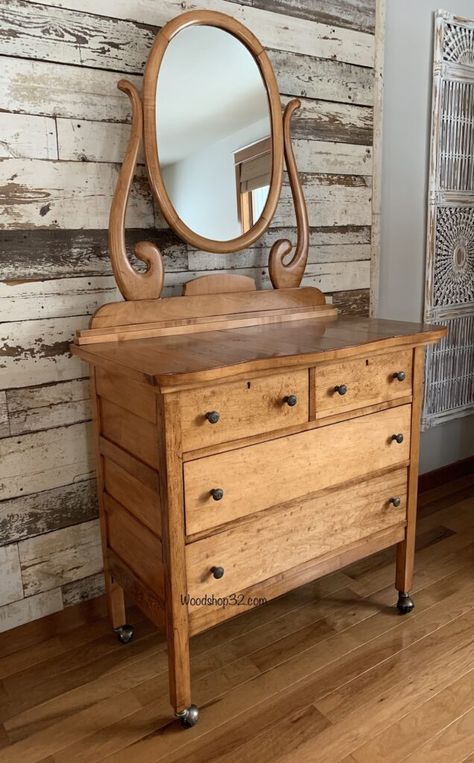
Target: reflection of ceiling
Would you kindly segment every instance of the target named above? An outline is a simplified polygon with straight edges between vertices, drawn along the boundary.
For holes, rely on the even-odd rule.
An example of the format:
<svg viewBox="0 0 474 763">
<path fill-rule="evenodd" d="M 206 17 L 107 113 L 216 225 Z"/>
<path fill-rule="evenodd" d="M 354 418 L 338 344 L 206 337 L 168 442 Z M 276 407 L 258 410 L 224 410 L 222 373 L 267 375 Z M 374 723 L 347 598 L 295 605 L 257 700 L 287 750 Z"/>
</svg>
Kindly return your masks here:
<svg viewBox="0 0 474 763">
<path fill-rule="evenodd" d="M 200 149 L 263 118 L 268 118 L 268 134 L 270 130 L 267 94 L 258 67 L 250 52 L 239 40 L 221 29 L 205 26 L 193 26 L 184 29 L 172 39 L 164 55 L 158 79 L 156 108 L 159 158 L 162 166 L 178 161 Z"/>
</svg>

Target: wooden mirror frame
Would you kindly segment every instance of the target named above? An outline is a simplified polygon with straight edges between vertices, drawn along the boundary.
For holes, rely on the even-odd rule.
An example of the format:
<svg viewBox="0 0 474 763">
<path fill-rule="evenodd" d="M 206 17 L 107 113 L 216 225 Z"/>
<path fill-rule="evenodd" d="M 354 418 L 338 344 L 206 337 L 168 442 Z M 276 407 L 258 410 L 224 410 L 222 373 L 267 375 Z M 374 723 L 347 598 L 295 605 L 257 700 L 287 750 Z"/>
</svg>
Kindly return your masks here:
<svg viewBox="0 0 474 763">
<path fill-rule="evenodd" d="M 241 23 L 222 13 L 214 11 L 191 11 L 182 14 L 166 24 L 157 35 L 146 64 L 143 90 L 144 142 L 149 181 L 164 218 L 172 230 L 188 244 L 198 249 L 215 253 L 232 253 L 246 248 L 256 241 L 267 229 L 275 213 L 281 192 L 284 152 L 281 101 L 277 82 L 270 60 L 258 39 Z M 156 128 L 156 88 L 163 59 L 170 41 L 182 30 L 193 25 L 203 25 L 217 27 L 234 36 L 243 43 L 257 63 L 267 94 L 270 116 L 272 144 L 272 166 L 270 188 L 262 214 L 254 225 L 239 237 L 222 241 L 207 238 L 197 233 L 186 225 L 177 213 L 166 190 L 160 167 Z"/>
</svg>

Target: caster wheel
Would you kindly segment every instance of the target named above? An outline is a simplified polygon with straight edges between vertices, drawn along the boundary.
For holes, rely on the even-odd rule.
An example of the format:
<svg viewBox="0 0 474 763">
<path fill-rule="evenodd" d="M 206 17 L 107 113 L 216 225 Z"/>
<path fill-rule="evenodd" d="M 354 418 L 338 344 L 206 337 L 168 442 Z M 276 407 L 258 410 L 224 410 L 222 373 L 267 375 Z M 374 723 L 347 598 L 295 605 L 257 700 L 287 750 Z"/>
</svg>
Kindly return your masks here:
<svg viewBox="0 0 474 763">
<path fill-rule="evenodd" d="M 118 639 L 121 643 L 126 644 L 130 642 L 133 638 L 134 634 L 134 628 L 130 625 L 126 624 L 114 629 Z"/>
<path fill-rule="evenodd" d="M 414 608 L 414 603 L 408 593 L 399 592 L 399 596 L 397 604 L 397 608 L 400 614 L 404 615 L 410 613 Z"/>
<path fill-rule="evenodd" d="M 175 714 L 180 720 L 182 728 L 190 728 L 194 726 L 198 722 L 199 716 L 199 708 L 194 704 L 192 704 L 187 708 Z"/>
</svg>

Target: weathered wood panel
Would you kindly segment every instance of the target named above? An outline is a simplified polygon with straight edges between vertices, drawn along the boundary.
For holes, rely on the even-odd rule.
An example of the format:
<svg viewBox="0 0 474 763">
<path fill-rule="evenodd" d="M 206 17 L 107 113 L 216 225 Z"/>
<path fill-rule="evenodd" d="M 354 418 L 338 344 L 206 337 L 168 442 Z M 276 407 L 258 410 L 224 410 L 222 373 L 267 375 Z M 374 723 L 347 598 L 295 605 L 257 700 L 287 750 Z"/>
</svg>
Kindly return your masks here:
<svg viewBox="0 0 474 763">
<path fill-rule="evenodd" d="M 342 142 L 354 144 L 372 145 L 373 117 L 373 109 L 368 106 L 361 106 L 301 98 L 301 106 L 292 119 L 292 135 L 295 139 L 304 138 L 323 141 Z M 285 105 L 290 98 L 283 96 L 281 102 Z"/>
<path fill-rule="evenodd" d="M 48 159 L 54 160 L 58 158 L 58 154 L 55 119 L 48 117 L 10 114 L 6 112 L 0 112 L 0 158 L 25 158 Z"/>
<path fill-rule="evenodd" d="M 91 433 L 89 424 L 79 424 L 68 427 L 53 429 L 26 435 L 0 439 L 0 460 L 2 464 L 2 480 L 0 484 L 0 499 L 6 499 L 25 494 L 29 494 L 86 479 L 92 475 L 94 471 L 91 443 Z"/>
<path fill-rule="evenodd" d="M 341 174 L 370 176 L 372 172 L 372 150 L 370 146 L 315 141 L 296 139 L 293 143 L 298 168 L 300 173 L 327 174 Z"/>
<path fill-rule="evenodd" d="M 105 591 L 104 576 L 102 572 L 66 584 L 61 587 L 62 592 L 63 604 L 65 607 L 74 605 L 84 601 L 92 599 L 102 595 Z"/>
<path fill-rule="evenodd" d="M 0 193 L 0 201 L 4 207 L 0 216 L 0 228 L 16 228 L 51 227 L 60 228 L 98 228 L 107 226 L 110 206 L 117 176 L 117 166 L 110 164 L 99 164 L 83 162 L 48 162 L 39 167 L 37 160 L 23 160 L 5 159 L 0 161 L 0 166 L 7 181 Z M 305 192 L 310 224 L 330 227 L 345 225 L 371 225 L 371 178 L 362 175 L 340 174 L 301 174 Z M 149 188 L 142 167 L 139 171 L 129 202 L 127 216 L 131 227 L 153 227 L 153 213 Z M 287 226 L 294 213 L 290 187 L 284 182 L 281 198 L 272 226 Z M 155 213 L 156 226 L 166 227 L 160 215 Z M 92 209 L 89 201 L 92 195 L 96 202 Z"/>
<path fill-rule="evenodd" d="M 280 13 L 321 22 L 327 24 L 333 24 L 340 27 L 350 28 L 373 33 L 375 26 L 375 0 L 272 0 L 272 10 Z M 268 0 L 230 0 L 241 4 L 264 9 L 268 7 Z"/>
<path fill-rule="evenodd" d="M 10 112 L 19 112 L 36 115 L 57 116 L 117 122 L 123 122 L 130 119 L 129 99 L 117 89 L 117 82 L 119 78 L 115 72 L 72 66 L 65 66 L 52 63 L 4 56 L 2 60 L 2 76 L 0 82 L 0 95 L 2 108 Z M 139 87 L 141 86 L 141 77 L 128 76 L 127 78 Z"/>
<path fill-rule="evenodd" d="M 0 632 L 4 632 L 23 624 L 59 611 L 63 608 L 63 602 L 60 587 L 35 596 L 28 597 L 7 605 L 0 607 Z"/>
<path fill-rule="evenodd" d="M 372 194 L 371 179 L 360 176 L 316 175 L 307 175 L 302 177 L 310 225 L 331 227 L 351 225 L 364 226 L 370 225 L 372 217 L 371 202 Z M 285 183 L 282 188 L 282 194 L 272 224 L 274 226 L 287 226 L 289 221 L 294 221 L 294 209 L 290 189 Z"/>
<path fill-rule="evenodd" d="M 200 0 L 198 8 L 222 11 L 238 19 L 251 29 L 265 47 L 279 49 L 318 57 L 345 61 L 369 67 L 373 64 L 373 35 L 336 27 L 291 15 L 283 16 L 270 10 L 267 3 L 264 10 L 254 7 L 247 7 L 224 0 Z M 134 0 L 107 0 L 98 5 L 92 0 L 37 0 L 40 4 L 95 14 L 106 17 L 137 21 L 141 24 L 162 26 L 168 21 L 184 11 L 196 9 L 196 4 L 191 0 L 162 0 L 158 3 L 154 0 L 142 0 L 138 6 Z"/>
<path fill-rule="evenodd" d="M 69 353 L 69 345 L 77 329 L 89 327 L 89 316 L 78 316 L 60 319 L 23 321 L 0 324 L 0 362 L 2 366 L 1 384 L 5 389 L 31 386 L 32 382 L 36 385 L 71 379 L 85 378 L 88 374 L 87 365 L 76 358 L 72 358 Z"/>
<path fill-rule="evenodd" d="M 56 427 L 64 426 L 91 419 L 90 384 L 88 379 L 83 379 L 47 385 L 8 390 L 5 394 L 9 417 L 11 434 L 16 435 Z"/>
<path fill-rule="evenodd" d="M 342 314 L 350 315 L 367 316 L 369 315 L 370 302 L 370 290 L 366 289 L 358 289 L 360 290 L 342 291 L 338 292 L 332 295 L 332 303 L 340 310 Z"/>
<path fill-rule="evenodd" d="M 355 66 L 331 60 L 320 60 L 309 56 L 299 55 L 280 50 L 270 50 L 268 53 L 278 79 L 280 92 L 289 95 L 370 106 L 373 101 L 373 74 L 372 69 Z"/>
<path fill-rule="evenodd" d="M 122 300 L 113 276 L 96 276 L 85 278 L 64 278 L 56 280 L 23 282 L 19 281 L 0 282 L 0 298 L 4 315 L 11 321 L 20 321 L 93 314 L 98 307 L 108 302 Z"/>
<path fill-rule="evenodd" d="M 3 230 L 1 234 L 2 246 L 0 246 L 0 271 L 5 282 L 11 280 L 56 278 L 78 276 L 110 275 L 112 271 L 107 242 L 107 229 L 78 230 L 37 229 L 31 230 Z M 134 244 L 145 239 L 152 240 L 160 246 L 164 254 L 166 271 L 187 269 L 187 247 L 168 229 L 157 232 L 140 229 L 127 229 L 126 234 L 127 243 L 131 252 Z M 131 260 L 136 267 L 136 262 L 131 255 Z"/>
<path fill-rule="evenodd" d="M 6 182 L 0 189 L 0 228 L 28 228 L 39 227 L 72 228 L 107 228 L 109 212 L 118 174 L 118 166 L 111 164 L 98 164 L 82 162 L 41 162 L 31 159 L 2 159 L 0 163 L 0 171 Z M 153 227 L 153 210 L 149 188 L 143 168 L 139 168 L 130 196 L 127 211 L 127 220 L 131 227 Z"/>
<path fill-rule="evenodd" d="M 74 11 L 35 4 L 33 13 L 31 3 L 23 0 L 11 0 L 0 7 L 0 23 L 2 27 L 2 55 L 107 69 L 125 72 L 142 73 L 157 29 L 138 23 L 88 14 L 81 9 Z"/>
<path fill-rule="evenodd" d="M 29 596 L 49 590 L 66 583 L 98 573 L 102 568 L 102 555 L 98 520 L 91 521 L 25 540 L 18 544 L 23 584 L 25 596 Z"/>
<path fill-rule="evenodd" d="M 89 479 L 68 485 L 39 492 L 34 494 L 1 501 L 0 506 L 0 537 L 9 541 L 14 542 L 45 533 L 49 533 L 71 525 L 89 521 L 96 518 L 98 514 L 97 493 L 95 479 Z"/>
<path fill-rule="evenodd" d="M 130 131 L 130 125 L 101 122 L 57 118 L 59 160 L 68 161 L 83 161 L 119 163 L 123 160 Z M 296 138 L 293 143 L 299 171 L 305 173 L 321 173 L 370 175 L 372 168 L 372 146 L 359 143 L 352 144 L 348 142 L 315 140 L 308 138 Z M 139 157 L 139 163 L 145 162 L 142 150 Z M 315 128 L 312 124 L 309 128 L 312 132 Z"/>
<path fill-rule="evenodd" d="M 0 247 L 0 271 L 6 281 L 12 280 L 57 278 L 74 276 L 79 273 L 84 276 L 111 275 L 111 266 L 107 246 L 107 230 L 71 231 L 36 229 L 32 231 L 12 230 L 1 232 L 4 246 Z M 219 264 L 219 256 L 189 250 L 168 230 L 145 232 L 139 229 L 128 229 L 127 240 L 130 245 L 145 238 L 152 240 L 160 247 L 164 256 L 166 272 L 175 271 L 212 269 L 214 260 Z M 348 247 L 370 244 L 370 226 L 342 226 L 334 228 L 313 227 L 310 231 L 310 259 L 314 255 L 319 262 L 344 260 L 348 258 Z M 250 249 L 236 254 L 231 258 L 224 255 L 220 267 L 266 265 L 270 247 L 278 238 L 287 237 L 295 240 L 296 233 L 295 228 L 271 229 Z M 253 263 L 256 251 L 260 259 Z M 365 255 L 353 259 L 365 259 Z"/>
<path fill-rule="evenodd" d="M 22 598 L 23 594 L 23 589 L 19 556 L 17 544 L 13 543 L 5 546 L 0 546 L 0 607 Z"/>
<path fill-rule="evenodd" d="M 59 159 L 65 161 L 83 161 L 121 163 L 125 155 L 131 127 L 127 124 L 58 118 L 56 122 L 57 126 L 58 146 Z M 142 146 L 138 159 L 139 164 L 144 164 L 144 155 Z"/>
<path fill-rule="evenodd" d="M 8 417 L 8 413 L 6 397 L 6 394 L 3 390 L 0 394 L 0 437 L 7 437 L 10 433 L 10 429 Z"/>
<path fill-rule="evenodd" d="M 232 265 L 229 269 L 226 255 L 214 254 L 199 252 L 189 252 L 189 271 L 227 270 L 229 273 L 236 269 L 253 267 L 266 268 L 268 260 L 268 248 L 259 247 L 239 253 L 232 259 Z M 365 260 L 370 259 L 370 244 L 344 244 L 323 246 L 317 245 L 318 234 L 311 234 L 308 260 L 308 264 L 318 264 L 334 262 L 345 262 Z M 296 242 L 296 231 L 292 229 L 279 229 L 275 234 L 274 239 L 287 238 L 291 241 Z"/>
</svg>

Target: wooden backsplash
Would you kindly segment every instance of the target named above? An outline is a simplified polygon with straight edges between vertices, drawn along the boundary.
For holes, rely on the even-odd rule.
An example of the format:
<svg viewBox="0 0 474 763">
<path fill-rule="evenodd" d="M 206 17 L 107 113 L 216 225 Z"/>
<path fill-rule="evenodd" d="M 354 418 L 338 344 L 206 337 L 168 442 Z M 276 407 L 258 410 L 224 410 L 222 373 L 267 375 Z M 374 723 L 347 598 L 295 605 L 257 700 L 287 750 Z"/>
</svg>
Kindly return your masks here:
<svg viewBox="0 0 474 763">
<path fill-rule="evenodd" d="M 302 99 L 302 109 L 294 123 L 295 151 L 304 182 L 311 227 L 311 246 L 305 284 L 319 286 L 345 312 L 368 314 L 371 259 L 375 0 L 203 0 L 197 3 L 172 0 L 8 0 L 1 5 L 0 152 L 1 177 L 0 288 L 0 631 L 101 593 L 102 587 L 97 510 L 90 442 L 90 410 L 86 366 L 68 354 L 68 344 L 76 328 L 85 327 L 94 309 L 118 297 L 107 254 L 108 214 L 117 174 L 129 134 L 129 100 L 116 88 L 121 75 L 139 84 L 148 52 L 158 28 L 183 10 L 207 8 L 226 12 L 247 24 L 267 48 L 278 78 L 283 102 L 296 95 Z M 287 184 L 271 228 L 260 242 L 236 256 L 203 254 L 182 244 L 167 230 L 158 230 L 159 218 L 151 200 L 143 165 L 139 167 L 127 214 L 130 243 L 143 239 L 143 228 L 165 251 L 166 294 L 179 294 L 184 281 L 207 272 L 228 269 L 255 277 L 259 286 L 270 287 L 266 264 L 270 244 L 283 235 L 294 236 L 294 216 Z"/>
</svg>

